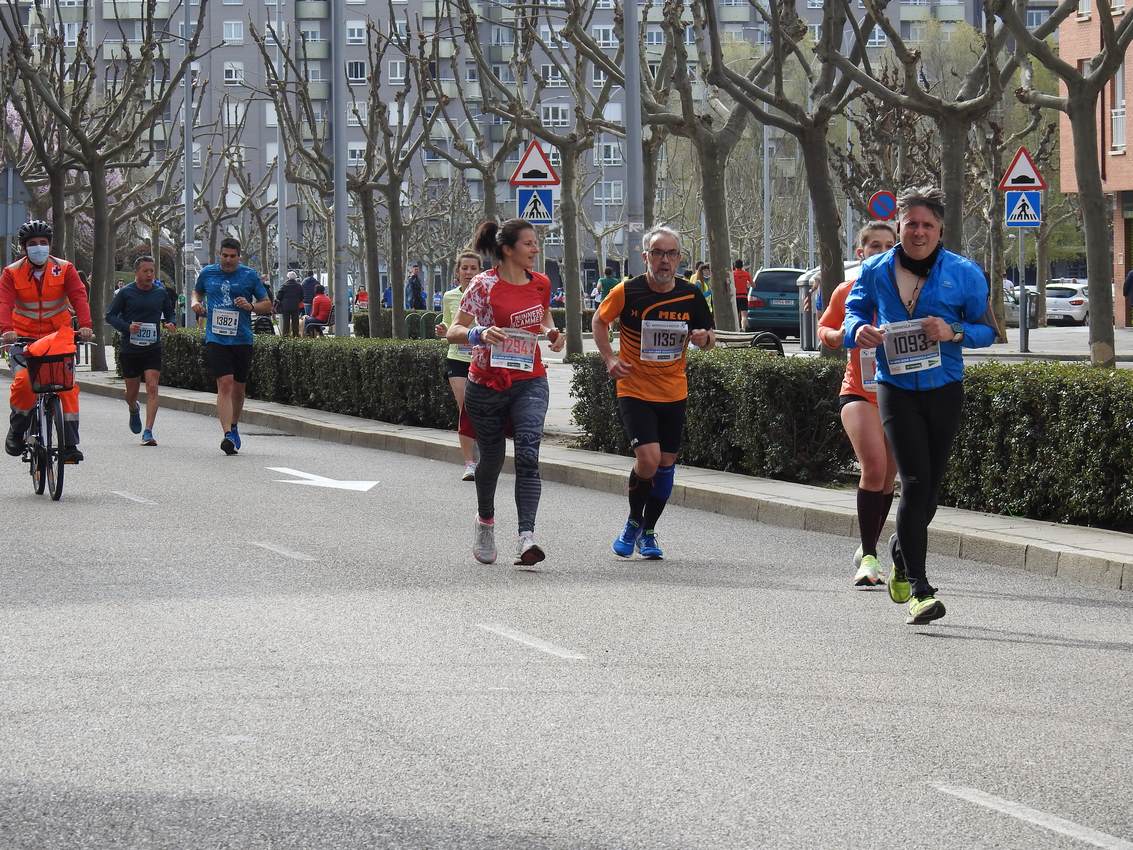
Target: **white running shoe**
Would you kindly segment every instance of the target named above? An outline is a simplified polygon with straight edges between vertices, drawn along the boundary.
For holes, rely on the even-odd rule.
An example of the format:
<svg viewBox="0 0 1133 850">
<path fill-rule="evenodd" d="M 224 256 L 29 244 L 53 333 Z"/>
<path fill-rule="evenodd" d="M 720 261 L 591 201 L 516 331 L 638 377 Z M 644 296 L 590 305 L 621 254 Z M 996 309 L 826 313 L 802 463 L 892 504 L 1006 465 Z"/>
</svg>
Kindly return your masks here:
<svg viewBox="0 0 1133 850">
<path fill-rule="evenodd" d="M 476 462 L 471 462 L 466 464 L 465 465 L 461 480 L 466 482 L 475 480 Z"/>
<path fill-rule="evenodd" d="M 494 523 L 485 523 L 477 516 L 475 521 L 473 551 L 474 558 L 479 562 L 485 564 L 491 564 L 495 562 L 497 555 L 494 532 L 495 528 Z"/>
<path fill-rule="evenodd" d="M 515 566 L 531 566 L 544 560 L 546 556 L 544 551 L 536 544 L 533 531 L 524 531 L 519 534 L 517 540 L 517 554 L 515 562 Z"/>
<path fill-rule="evenodd" d="M 880 570 L 879 562 L 875 556 L 868 555 L 863 557 L 853 583 L 856 588 L 866 589 L 883 585 L 885 582 Z"/>
</svg>

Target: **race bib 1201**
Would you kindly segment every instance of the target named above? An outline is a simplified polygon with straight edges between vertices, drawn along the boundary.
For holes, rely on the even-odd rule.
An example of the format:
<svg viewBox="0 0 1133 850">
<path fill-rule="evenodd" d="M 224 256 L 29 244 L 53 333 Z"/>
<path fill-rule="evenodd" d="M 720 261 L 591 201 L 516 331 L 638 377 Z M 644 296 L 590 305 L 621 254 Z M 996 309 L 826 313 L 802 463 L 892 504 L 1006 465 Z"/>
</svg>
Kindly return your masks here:
<svg viewBox="0 0 1133 850">
<path fill-rule="evenodd" d="M 888 370 L 891 375 L 896 375 L 925 371 L 941 366 L 941 359 L 939 341 L 929 339 L 920 320 L 914 320 L 883 325 L 885 334 L 884 345 Z"/>
<path fill-rule="evenodd" d="M 534 371 L 535 354 L 538 346 L 538 338 L 536 334 L 517 329 L 507 328 L 501 330 L 507 335 L 503 341 L 492 346 L 490 363 L 492 367 L 512 369 L 527 372 Z"/>
<path fill-rule="evenodd" d="M 658 320 L 646 320 L 641 323 L 641 357 L 642 361 L 663 362 L 678 360 L 683 355 L 688 333 L 688 324 L 683 322 Z"/>
<path fill-rule="evenodd" d="M 239 328 L 239 311 L 230 309 L 214 309 L 212 316 L 212 331 L 215 335 L 222 336 L 236 336 Z"/>
<path fill-rule="evenodd" d="M 859 348 L 860 358 L 861 376 L 863 388 L 869 392 L 877 392 L 877 386 L 876 369 L 877 359 L 876 348 Z"/>
<path fill-rule="evenodd" d="M 139 346 L 148 346 L 157 342 L 158 336 L 157 323 L 139 323 L 138 329 L 130 332 L 130 341 L 132 345 Z"/>
</svg>

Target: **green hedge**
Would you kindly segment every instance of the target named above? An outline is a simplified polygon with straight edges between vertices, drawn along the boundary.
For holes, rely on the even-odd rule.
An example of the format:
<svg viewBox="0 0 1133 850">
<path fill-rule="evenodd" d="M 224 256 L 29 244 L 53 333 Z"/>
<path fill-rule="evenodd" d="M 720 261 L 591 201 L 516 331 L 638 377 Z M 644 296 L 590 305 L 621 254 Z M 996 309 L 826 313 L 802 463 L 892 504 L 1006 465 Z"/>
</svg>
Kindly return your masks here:
<svg viewBox="0 0 1133 850">
<path fill-rule="evenodd" d="M 749 348 L 690 353 L 688 361 L 689 401 L 681 460 L 684 464 L 807 483 L 831 482 L 852 461 L 852 450 L 842 434 L 836 401 L 844 366 L 836 361 L 816 358 L 782 358 Z M 572 395 L 575 399 L 573 417 L 584 433 L 580 445 L 591 450 L 630 454 L 617 407 L 614 385 L 597 353 L 573 358 Z"/>
<path fill-rule="evenodd" d="M 966 370 L 964 415 L 941 492 L 941 503 L 972 510 L 1133 531 L 1133 373 L 1122 370 L 1098 370 L 1085 365 L 989 363 Z M 681 463 L 805 483 L 831 483 L 848 470 L 854 456 L 839 421 L 837 398 L 843 367 L 838 361 L 815 358 L 779 358 L 746 348 L 689 355 L 689 407 Z M 583 430 L 582 447 L 628 455 L 614 396 L 614 386 L 597 354 L 573 359 L 574 419 Z"/>
<path fill-rule="evenodd" d="M 447 345 L 441 341 L 406 341 L 333 338 L 285 338 L 257 335 L 254 344 L 254 358 L 248 385 L 249 397 L 395 423 L 449 429 L 456 427 L 457 409 L 443 372 Z M 164 334 L 162 384 L 202 391 L 215 391 L 215 384 L 203 362 L 203 334 L 194 330 Z"/>
<path fill-rule="evenodd" d="M 370 337 L 370 315 L 368 311 L 361 311 L 355 310 L 353 321 L 354 334 L 357 337 Z M 378 336 L 384 338 L 392 338 L 392 310 L 383 308 L 378 311 Z M 566 328 L 566 311 L 562 308 L 552 308 L 552 317 L 555 324 L 561 331 Z M 583 310 L 582 319 L 582 327 L 583 333 L 590 333 L 594 310 Z M 406 316 L 417 315 L 424 316 L 433 315 L 437 316 L 432 326 L 441 321 L 441 314 L 430 311 L 407 311 Z"/>
<path fill-rule="evenodd" d="M 566 312 L 565 308 L 551 308 L 552 318 L 556 327 L 561 330 L 565 330 L 566 326 Z M 595 311 L 590 309 L 584 309 L 582 312 L 582 333 L 591 333 L 591 322 Z"/>
</svg>

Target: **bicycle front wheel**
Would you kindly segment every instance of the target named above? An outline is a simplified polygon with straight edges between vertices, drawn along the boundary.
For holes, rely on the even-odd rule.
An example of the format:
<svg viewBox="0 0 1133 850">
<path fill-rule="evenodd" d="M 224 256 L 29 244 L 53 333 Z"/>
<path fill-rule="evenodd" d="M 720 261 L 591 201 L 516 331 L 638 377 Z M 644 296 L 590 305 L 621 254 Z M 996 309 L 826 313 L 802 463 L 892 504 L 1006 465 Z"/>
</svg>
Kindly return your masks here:
<svg viewBox="0 0 1133 850">
<path fill-rule="evenodd" d="M 46 401 L 46 427 L 43 436 L 44 453 L 46 457 L 47 481 L 52 500 L 60 501 L 63 491 L 64 475 L 63 448 L 65 436 L 61 402 L 57 396 L 51 395 Z"/>
<path fill-rule="evenodd" d="M 47 471 L 48 463 L 46 457 L 46 452 L 42 446 L 37 443 L 28 449 L 29 457 L 29 465 L 34 491 L 37 495 L 41 495 L 45 492 L 47 481 Z"/>
</svg>

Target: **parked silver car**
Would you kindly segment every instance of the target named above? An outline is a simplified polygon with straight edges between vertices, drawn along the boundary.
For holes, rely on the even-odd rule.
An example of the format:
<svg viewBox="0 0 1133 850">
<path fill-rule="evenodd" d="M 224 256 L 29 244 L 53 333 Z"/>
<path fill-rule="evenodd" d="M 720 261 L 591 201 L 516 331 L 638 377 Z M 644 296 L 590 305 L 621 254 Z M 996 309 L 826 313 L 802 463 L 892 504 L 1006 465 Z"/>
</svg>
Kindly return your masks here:
<svg viewBox="0 0 1133 850">
<path fill-rule="evenodd" d="M 1070 322 L 1082 325 L 1088 324 L 1089 312 L 1088 287 L 1086 283 L 1080 283 L 1072 279 L 1056 279 L 1046 286 L 1046 314 L 1048 323 L 1055 322 Z"/>
</svg>

